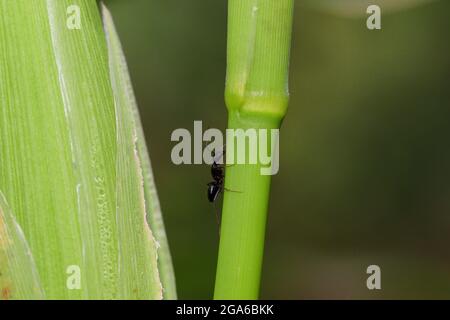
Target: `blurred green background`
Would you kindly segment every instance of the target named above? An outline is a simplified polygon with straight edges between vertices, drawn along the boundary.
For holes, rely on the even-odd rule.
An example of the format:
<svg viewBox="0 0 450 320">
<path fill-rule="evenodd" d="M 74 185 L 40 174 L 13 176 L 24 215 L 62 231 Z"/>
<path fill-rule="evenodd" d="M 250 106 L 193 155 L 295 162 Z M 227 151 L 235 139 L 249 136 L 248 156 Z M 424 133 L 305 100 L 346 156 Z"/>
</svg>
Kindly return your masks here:
<svg viewBox="0 0 450 320">
<path fill-rule="evenodd" d="M 341 9 L 338 0 L 307 1 L 296 0 L 291 71 L 291 104 L 281 132 L 280 173 L 273 178 L 261 297 L 268 299 L 341 298 L 345 299 L 410 298 L 450 298 L 450 149 L 450 1 L 445 0 L 410 7 L 415 1 L 370 1 L 382 8 L 382 31 L 369 31 L 366 27 L 366 15 L 360 1 L 341 0 Z M 213 292 L 218 242 L 215 208 L 206 199 L 206 183 L 211 181 L 207 165 L 175 166 L 170 159 L 171 148 L 170 133 L 177 128 L 193 129 L 193 120 L 203 120 L 204 126 L 225 129 L 227 115 L 223 99 L 226 58 L 226 0 L 147 0 L 113 1 L 109 4 L 124 46 L 146 133 L 175 267 L 179 297 L 185 299 L 210 299 Z M 366 287 L 366 268 L 372 264 L 380 265 L 382 274 L 382 290 L 369 291 Z M 402 6 L 390 12 L 390 6 L 397 2 Z"/>
</svg>

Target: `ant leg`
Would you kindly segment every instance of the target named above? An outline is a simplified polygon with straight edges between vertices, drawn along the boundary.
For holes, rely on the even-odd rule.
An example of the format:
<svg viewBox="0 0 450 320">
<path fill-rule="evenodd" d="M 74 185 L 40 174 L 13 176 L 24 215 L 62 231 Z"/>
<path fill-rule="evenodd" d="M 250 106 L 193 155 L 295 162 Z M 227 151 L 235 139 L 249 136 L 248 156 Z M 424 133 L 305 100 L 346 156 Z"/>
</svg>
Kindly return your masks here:
<svg viewBox="0 0 450 320">
<path fill-rule="evenodd" d="M 224 190 L 228 192 L 240 193 L 244 193 L 242 191 L 232 190 L 225 187 L 224 186 Z"/>
</svg>

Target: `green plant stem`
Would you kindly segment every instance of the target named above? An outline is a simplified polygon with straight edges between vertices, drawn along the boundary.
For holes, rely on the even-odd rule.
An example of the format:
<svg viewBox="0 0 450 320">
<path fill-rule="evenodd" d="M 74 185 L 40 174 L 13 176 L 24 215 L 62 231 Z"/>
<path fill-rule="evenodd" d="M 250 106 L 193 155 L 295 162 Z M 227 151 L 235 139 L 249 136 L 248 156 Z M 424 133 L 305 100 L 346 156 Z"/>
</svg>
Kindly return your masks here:
<svg viewBox="0 0 450 320">
<path fill-rule="evenodd" d="M 227 76 L 225 97 L 229 114 L 228 129 L 278 129 L 286 112 L 288 101 L 288 75 L 290 43 L 292 26 L 293 0 L 229 0 Z M 221 234 L 214 299 L 257 299 L 259 295 L 260 279 L 264 247 L 265 230 L 270 188 L 271 176 L 261 175 L 262 163 L 237 165 L 226 167 L 226 189 L 240 192 L 225 191 L 222 218 Z M 227 140 L 227 155 L 231 146 Z"/>
</svg>

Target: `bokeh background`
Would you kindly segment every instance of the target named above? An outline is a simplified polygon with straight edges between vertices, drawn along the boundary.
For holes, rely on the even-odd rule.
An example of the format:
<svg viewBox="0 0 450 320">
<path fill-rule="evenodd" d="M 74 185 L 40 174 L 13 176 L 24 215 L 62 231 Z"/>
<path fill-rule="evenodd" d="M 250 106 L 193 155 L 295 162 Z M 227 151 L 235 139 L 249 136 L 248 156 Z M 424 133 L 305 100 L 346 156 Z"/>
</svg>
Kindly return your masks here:
<svg viewBox="0 0 450 320">
<path fill-rule="evenodd" d="M 291 69 L 291 103 L 281 131 L 280 172 L 273 180 L 262 281 L 262 299 L 341 298 L 346 299 L 413 298 L 450 298 L 450 0 L 416 1 L 409 0 L 369 1 L 382 7 L 382 31 L 369 31 L 366 27 L 365 7 L 358 0 L 296 0 Z M 205 127 L 225 128 L 227 115 L 223 97 L 226 62 L 226 0 L 147 0 L 113 1 L 108 3 L 113 14 L 126 54 L 146 133 L 167 230 L 176 274 L 179 297 L 185 299 L 210 299 L 213 293 L 218 243 L 218 235 L 214 208 L 206 199 L 206 183 L 211 181 L 207 165 L 176 166 L 170 161 L 171 133 L 176 128 L 193 128 L 193 120 L 202 120 Z M 380 265 L 382 274 L 382 291 L 369 291 L 366 287 L 366 268 L 372 264 Z"/>
</svg>

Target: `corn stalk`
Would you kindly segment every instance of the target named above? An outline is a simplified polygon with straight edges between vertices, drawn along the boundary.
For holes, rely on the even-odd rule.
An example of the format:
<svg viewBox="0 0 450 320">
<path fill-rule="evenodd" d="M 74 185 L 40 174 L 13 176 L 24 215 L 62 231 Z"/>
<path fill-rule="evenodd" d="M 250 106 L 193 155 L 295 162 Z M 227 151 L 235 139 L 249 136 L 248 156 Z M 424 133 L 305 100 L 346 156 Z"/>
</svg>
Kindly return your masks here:
<svg viewBox="0 0 450 320">
<path fill-rule="evenodd" d="M 286 113 L 288 102 L 288 81 L 289 59 L 294 0 L 229 0 L 228 25 L 228 45 L 226 91 L 225 95 L 228 112 L 228 129 L 265 129 L 268 133 L 272 129 L 278 129 Z M 260 174 L 264 166 L 259 157 L 256 164 L 249 163 L 226 166 L 225 190 L 220 245 L 214 298 L 219 299 L 258 299 L 263 255 L 266 220 L 269 198 L 271 176 Z M 227 162 L 229 162 L 228 155 L 236 153 L 227 138 Z M 273 145 L 269 136 L 268 145 Z"/>
</svg>

